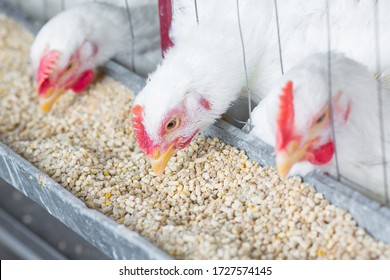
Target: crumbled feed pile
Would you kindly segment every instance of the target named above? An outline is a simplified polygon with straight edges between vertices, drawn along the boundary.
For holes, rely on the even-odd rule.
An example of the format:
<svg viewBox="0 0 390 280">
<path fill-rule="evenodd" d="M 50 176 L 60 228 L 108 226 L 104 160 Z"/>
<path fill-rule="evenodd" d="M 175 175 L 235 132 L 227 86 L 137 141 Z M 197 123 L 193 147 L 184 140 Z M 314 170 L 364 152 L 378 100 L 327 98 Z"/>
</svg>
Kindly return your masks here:
<svg viewBox="0 0 390 280">
<path fill-rule="evenodd" d="M 108 78 L 104 78 L 81 95 L 65 94 L 56 104 L 50 114 L 44 116 L 39 110 L 28 60 L 28 51 L 33 37 L 12 21 L 0 15 L 0 140 L 45 172 L 92 208 L 96 209 L 132 229 L 177 258 L 194 259 L 234 258 L 245 259 L 317 259 L 362 258 L 367 259 L 390 258 L 390 247 L 373 239 L 362 229 L 357 227 L 349 213 L 330 204 L 311 186 L 296 179 L 281 181 L 274 169 L 260 166 L 247 158 L 244 153 L 215 139 L 199 136 L 184 150 L 171 160 L 164 177 L 153 177 L 148 161 L 136 146 L 130 127 L 130 108 L 133 94 L 120 84 Z"/>
</svg>

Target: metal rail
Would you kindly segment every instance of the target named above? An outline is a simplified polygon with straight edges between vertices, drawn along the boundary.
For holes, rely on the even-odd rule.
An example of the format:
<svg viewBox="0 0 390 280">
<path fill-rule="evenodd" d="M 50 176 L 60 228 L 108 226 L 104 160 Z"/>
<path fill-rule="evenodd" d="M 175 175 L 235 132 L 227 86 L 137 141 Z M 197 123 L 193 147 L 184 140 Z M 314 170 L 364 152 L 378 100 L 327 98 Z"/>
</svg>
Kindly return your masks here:
<svg viewBox="0 0 390 280">
<path fill-rule="evenodd" d="M 23 259 L 66 259 L 63 255 L 44 241 L 30 231 L 22 224 L 3 210 L 0 208 L 0 240 L 2 241 L 2 245 L 7 248 L 14 252 L 17 256 Z"/>
</svg>

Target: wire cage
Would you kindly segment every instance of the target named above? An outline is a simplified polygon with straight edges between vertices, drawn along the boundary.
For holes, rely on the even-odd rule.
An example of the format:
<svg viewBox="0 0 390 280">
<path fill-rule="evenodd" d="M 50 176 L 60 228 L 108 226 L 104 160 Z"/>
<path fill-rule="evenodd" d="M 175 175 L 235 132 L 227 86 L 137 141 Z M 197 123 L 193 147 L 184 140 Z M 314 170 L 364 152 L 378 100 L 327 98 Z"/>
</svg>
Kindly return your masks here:
<svg viewBox="0 0 390 280">
<path fill-rule="evenodd" d="M 386 71 L 380 65 L 384 50 L 381 44 L 381 31 L 379 26 L 380 8 L 380 2 L 375 7 L 372 14 L 366 15 L 374 19 L 374 24 L 371 31 L 375 42 L 374 45 L 372 61 L 374 62 L 375 73 L 372 74 L 377 76 L 377 87 L 376 96 L 378 103 L 378 117 L 377 130 L 379 131 L 380 139 L 373 139 L 381 149 L 381 170 L 380 174 L 370 174 L 367 176 L 375 176 L 380 185 L 374 186 L 365 186 L 355 180 L 354 176 L 344 174 L 343 170 L 346 166 L 340 166 L 337 148 L 337 136 L 335 130 L 332 109 L 331 114 L 332 137 L 335 143 L 335 154 L 334 158 L 336 170 L 336 174 L 332 178 L 347 185 L 384 204 L 389 205 L 390 197 L 390 188 L 388 182 L 388 177 L 389 169 L 388 165 L 387 144 L 386 133 L 389 133 L 387 122 L 384 115 L 384 104 L 383 99 L 386 98 L 382 89 L 382 83 L 386 83 L 386 76 L 379 74 Z M 241 55 L 246 84 L 245 89 L 248 100 L 240 98 L 238 103 L 232 105 L 231 109 L 225 115 L 226 120 L 237 127 L 242 128 L 243 124 L 247 123 L 246 132 L 251 130 L 252 117 L 250 113 L 256 104 L 251 100 L 251 86 L 248 77 L 248 73 L 246 59 L 246 51 L 243 36 L 243 31 L 241 27 L 241 17 L 246 15 L 240 15 L 240 1 L 236 0 L 236 5 L 237 23 L 238 29 L 237 40 L 240 40 L 242 47 L 242 53 L 234 54 L 238 56 Z M 323 21 L 326 32 L 326 45 L 320 48 L 318 48 L 328 52 L 328 71 L 327 75 L 329 92 L 329 106 L 332 107 L 332 69 L 330 53 L 335 50 L 332 46 L 332 39 L 338 31 L 331 26 L 332 15 L 330 12 L 330 5 L 332 5 L 332 1 L 324 0 L 325 12 L 325 17 Z M 275 16 L 275 22 L 270 24 L 275 24 L 280 69 L 281 74 L 284 74 L 286 67 L 283 56 L 285 50 L 283 34 L 280 28 L 280 16 L 288 17 L 289 10 L 283 10 L 283 1 L 274 0 L 273 5 Z M 162 13 L 162 22 L 170 22 L 174 12 L 175 0 L 171 1 L 160 1 L 161 9 L 171 9 L 172 13 Z M 199 24 L 199 13 L 201 13 L 202 6 L 194 0 L 193 7 L 196 16 L 193 20 Z M 162 34 L 166 34 L 162 38 L 165 42 L 163 49 L 169 47 L 171 43 L 167 30 L 162 30 Z M 163 25 L 161 29 L 166 29 L 168 25 Z M 287 70 L 295 65 L 287 65 Z M 306 54 L 302 54 L 303 59 Z"/>
<path fill-rule="evenodd" d="M 390 188 L 388 184 L 388 172 L 386 144 L 389 140 L 386 137 L 386 126 L 388 122 L 384 117 L 383 97 L 382 84 L 386 82 L 386 76 L 381 80 L 378 76 L 376 97 L 378 101 L 378 128 L 381 138 L 376 140 L 381 147 L 382 157 L 381 187 L 379 191 L 373 191 L 370 186 L 363 186 L 343 173 L 343 167 L 339 166 L 337 147 L 335 151 L 336 176 L 330 176 L 313 172 L 303 177 L 304 181 L 311 183 L 334 204 L 349 210 L 354 218 L 373 235 L 377 238 L 388 243 L 390 242 L 390 226 L 384 226 L 390 219 L 390 209 L 384 205 L 390 206 Z M 251 129 L 252 120 L 250 113 L 257 104 L 251 98 L 253 94 L 248 73 L 245 40 L 245 32 L 242 28 L 241 19 L 246 16 L 240 13 L 240 1 L 236 0 L 237 31 L 236 36 L 242 47 L 239 53 L 233 54 L 242 58 L 243 75 L 245 75 L 244 96 L 239 98 L 215 125 L 207 129 L 202 133 L 209 136 L 216 136 L 226 143 L 242 149 L 253 159 L 262 165 L 275 165 L 273 148 L 248 133 Z M 147 64 L 142 56 L 136 57 L 134 50 L 137 44 L 137 28 L 134 24 L 133 19 L 136 11 L 132 10 L 135 0 L 117 0 L 110 3 L 126 7 L 129 21 L 129 31 L 132 40 L 129 44 L 129 55 L 117 56 L 114 61 L 126 69 L 108 63 L 108 73 L 124 83 L 139 91 L 145 83 L 138 75 L 128 80 L 128 70 L 145 78 L 149 72 L 153 71 L 166 49 L 173 45 L 169 32 L 170 26 L 175 17 L 176 0 L 146 1 L 154 7 L 155 13 L 154 23 L 160 23 L 157 31 L 160 36 L 154 41 L 154 56 Z M 37 31 L 40 26 L 56 14 L 81 2 L 88 2 L 92 0 L 37 0 L 33 1 L 13 0 L 3 0 L 15 8 L 21 14 L 35 20 L 36 26 L 32 28 L 33 32 Z M 283 1 L 273 0 L 273 11 L 275 15 L 274 29 L 279 60 L 280 75 L 284 74 L 293 66 L 284 57 L 286 49 L 281 17 L 287 16 L 288 11 L 284 9 Z M 379 29 L 378 19 L 381 14 L 377 5 L 374 14 L 370 15 L 376 20 L 372 31 L 375 39 L 375 57 L 372 58 L 376 67 L 376 74 L 381 73 L 381 53 L 387 51 L 379 45 L 381 33 L 386 31 Z M 336 31 L 332 29 L 330 7 L 333 1 L 323 0 L 326 8 L 324 22 L 327 40 L 322 49 L 327 52 L 332 51 L 332 37 Z M 143 258 L 170 258 L 161 251 L 154 251 L 142 239 L 137 250 L 143 251 Z M 124 247 L 117 251 L 107 252 L 114 257 L 137 258 L 133 253 L 129 254 L 124 251 L 130 245 L 123 245 L 133 237 L 127 235 L 118 242 Z M 193 0 L 193 7 L 196 16 L 192 20 L 198 24 L 202 22 L 202 6 L 200 1 Z M 68 219 L 63 217 L 54 211 L 59 218 L 86 237 L 91 233 L 81 227 Z M 329 105 L 332 98 L 332 67 L 329 56 L 328 71 L 327 75 L 329 86 Z M 0 175 L 15 185 L 23 185 L 22 180 L 14 180 L 12 176 L 3 171 Z M 106 236 L 95 238 L 94 242 L 96 246 L 107 248 L 107 242 L 102 241 Z M 115 226 L 108 222 L 104 233 L 116 231 Z M 337 143 L 337 135 L 332 121 L 332 137 Z M 57 188 L 54 195 L 65 195 Z M 99 218 L 93 217 L 95 227 Z M 14 156 L 7 151 L 8 159 Z M 15 168 L 15 173 L 21 169 Z M 20 187 L 26 193 L 30 192 Z M 66 207 L 71 202 L 66 201 Z M 246 123 L 245 130 L 241 130 Z"/>
</svg>

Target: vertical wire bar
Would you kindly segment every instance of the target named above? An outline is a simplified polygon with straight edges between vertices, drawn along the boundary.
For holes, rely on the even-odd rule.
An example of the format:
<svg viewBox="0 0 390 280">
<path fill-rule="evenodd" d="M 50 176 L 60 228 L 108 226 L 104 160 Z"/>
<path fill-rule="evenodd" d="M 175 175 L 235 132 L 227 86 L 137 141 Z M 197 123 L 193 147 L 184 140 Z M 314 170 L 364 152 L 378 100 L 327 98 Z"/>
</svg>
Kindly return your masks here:
<svg viewBox="0 0 390 280">
<path fill-rule="evenodd" d="M 66 9 L 65 4 L 65 0 L 61 0 L 61 4 L 60 2 L 61 6 L 61 11 L 64 11 Z"/>
<path fill-rule="evenodd" d="M 194 4 L 195 8 L 196 18 L 197 24 L 199 24 L 198 9 L 197 4 L 197 0 L 194 0 Z"/>
<path fill-rule="evenodd" d="M 281 71 L 282 75 L 284 75 L 284 71 L 282 55 L 281 39 L 280 32 L 280 27 L 279 20 L 278 9 L 277 0 L 274 0 L 275 13 L 276 19 L 277 34 L 278 38 L 279 56 Z"/>
<path fill-rule="evenodd" d="M 389 202 L 388 184 L 387 171 L 386 147 L 385 143 L 385 139 L 384 114 L 382 91 L 381 75 L 380 48 L 379 17 L 379 13 L 378 8 L 379 2 L 374 3 L 374 15 L 375 41 L 376 63 L 376 72 L 378 73 L 377 84 L 377 96 L 378 104 L 379 124 L 381 147 L 382 159 L 383 173 L 385 196 L 385 203 L 388 204 Z"/>
<path fill-rule="evenodd" d="M 236 7 L 237 13 L 238 25 L 240 36 L 242 48 L 243 63 L 245 75 L 247 93 L 248 95 L 248 113 L 249 115 L 248 130 L 249 133 L 252 129 L 252 113 L 251 115 L 252 110 L 251 97 L 251 93 L 249 85 L 247 69 L 245 51 L 245 47 L 242 33 L 240 16 L 239 7 L 239 0 L 236 0 Z"/>
<path fill-rule="evenodd" d="M 329 0 L 325 0 L 326 8 L 326 17 L 327 31 L 328 43 L 327 47 L 328 51 L 328 79 L 329 97 L 328 101 L 330 113 L 331 125 L 331 130 L 334 144 L 335 158 L 335 162 L 337 175 L 336 179 L 340 182 L 340 173 L 338 157 L 337 148 L 336 136 L 334 124 L 333 104 L 332 89 L 332 82 L 331 61 L 331 30 L 329 4 Z"/>
<path fill-rule="evenodd" d="M 135 38 L 134 33 L 133 26 L 130 9 L 128 4 L 128 0 L 125 0 L 126 7 L 128 19 L 130 31 L 131 39 L 131 68 L 133 72 L 136 72 L 135 61 L 135 56 L 134 52 L 135 46 Z"/>
</svg>

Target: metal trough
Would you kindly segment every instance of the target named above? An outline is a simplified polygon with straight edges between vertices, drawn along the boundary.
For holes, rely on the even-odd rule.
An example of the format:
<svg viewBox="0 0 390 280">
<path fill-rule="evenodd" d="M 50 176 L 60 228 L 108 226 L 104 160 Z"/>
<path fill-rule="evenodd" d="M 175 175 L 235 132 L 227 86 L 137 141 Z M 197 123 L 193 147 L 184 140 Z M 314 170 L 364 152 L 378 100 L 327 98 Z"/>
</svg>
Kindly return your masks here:
<svg viewBox="0 0 390 280">
<path fill-rule="evenodd" d="M 82 202 L 44 173 L 0 142 L 0 177 L 42 206 L 52 215 L 79 234 L 103 252 L 113 259 L 170 259 L 173 258 L 133 231 L 119 224 L 96 210 L 90 209 Z M 358 224 L 375 238 L 390 245 L 390 208 L 386 207 L 345 185 L 340 183 L 325 175 L 313 173 L 305 177 L 304 181 L 312 184 L 333 204 L 349 211 Z M 213 137 L 217 137 L 227 144 L 234 146 L 246 152 L 249 157 L 262 165 L 274 165 L 273 148 L 226 122 L 220 120 L 201 133 Z M 110 61 L 105 68 L 106 73 L 132 90 L 137 94 L 145 84 L 144 79 L 131 72 L 117 63 Z M 34 25 L 28 19 L 24 18 L 15 10 L 3 3 L 0 3 L 0 12 L 4 13 L 18 21 L 35 34 L 40 25 Z"/>
</svg>

